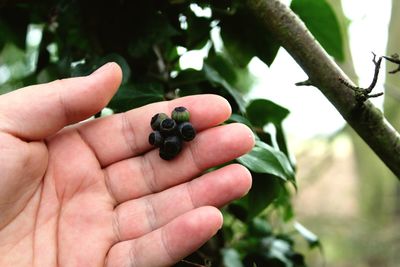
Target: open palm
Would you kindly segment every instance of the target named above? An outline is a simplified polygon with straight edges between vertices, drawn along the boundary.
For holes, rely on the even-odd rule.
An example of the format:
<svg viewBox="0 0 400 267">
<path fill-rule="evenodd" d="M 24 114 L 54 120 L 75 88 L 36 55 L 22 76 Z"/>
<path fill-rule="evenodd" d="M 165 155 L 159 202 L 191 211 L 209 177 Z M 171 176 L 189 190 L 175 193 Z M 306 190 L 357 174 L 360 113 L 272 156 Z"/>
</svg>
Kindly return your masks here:
<svg viewBox="0 0 400 267">
<path fill-rule="evenodd" d="M 121 72 L 117 64 L 109 63 L 90 76 L 56 81 L 51 83 L 28 87 L 0 97 L 0 266 L 170 266 L 198 248 L 222 226 L 222 216 L 216 208 L 244 195 L 251 185 L 251 178 L 248 171 L 240 165 L 232 165 L 204 174 L 205 169 L 228 161 L 250 150 L 254 142 L 251 130 L 240 124 L 217 126 L 231 115 L 229 104 L 221 97 L 210 95 L 193 96 L 149 105 L 128 112 L 85 122 L 77 123 L 103 108 L 118 88 L 121 78 Z M 160 112 L 170 113 L 175 106 L 186 106 L 191 112 L 191 121 L 199 133 L 195 140 L 186 144 L 181 154 L 172 161 L 165 161 L 159 158 L 158 151 L 151 148 L 147 141 L 151 129 L 149 123 L 153 114 Z"/>
</svg>

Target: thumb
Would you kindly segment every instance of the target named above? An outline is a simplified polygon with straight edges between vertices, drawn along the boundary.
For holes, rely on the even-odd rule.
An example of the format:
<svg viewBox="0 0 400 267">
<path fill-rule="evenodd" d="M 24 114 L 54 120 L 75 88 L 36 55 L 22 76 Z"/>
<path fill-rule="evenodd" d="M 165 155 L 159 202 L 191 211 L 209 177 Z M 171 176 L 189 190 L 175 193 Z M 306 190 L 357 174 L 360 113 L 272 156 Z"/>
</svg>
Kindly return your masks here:
<svg viewBox="0 0 400 267">
<path fill-rule="evenodd" d="M 108 63 L 90 75 L 85 77 L 81 77 L 58 80 L 45 84 L 35 85 L 23 88 L 4 95 L 0 96 L 0 131 L 9 133 L 17 137 L 27 140 L 39 140 L 55 133 L 65 126 L 69 124 L 75 123 L 87 118 L 101 110 L 110 100 L 119 86 L 122 78 L 122 73 L 120 67 L 115 63 Z"/>
</svg>

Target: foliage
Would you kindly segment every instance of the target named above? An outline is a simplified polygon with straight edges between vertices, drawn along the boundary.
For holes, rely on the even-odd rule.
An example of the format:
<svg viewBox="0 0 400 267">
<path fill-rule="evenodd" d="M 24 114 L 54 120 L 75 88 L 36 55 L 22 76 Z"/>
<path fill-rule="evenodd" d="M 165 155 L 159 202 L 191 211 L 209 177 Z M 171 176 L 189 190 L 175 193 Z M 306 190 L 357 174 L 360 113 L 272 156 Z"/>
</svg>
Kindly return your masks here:
<svg viewBox="0 0 400 267">
<path fill-rule="evenodd" d="M 194 94 L 211 93 L 226 97 L 232 106 L 233 114 L 228 122 L 241 122 L 251 127 L 257 137 L 257 144 L 250 153 L 236 160 L 251 170 L 253 177 L 253 187 L 246 197 L 224 208 L 225 222 L 223 229 L 200 250 L 189 257 L 188 261 L 203 263 L 205 259 L 210 260 L 212 266 L 306 266 L 304 256 L 295 251 L 295 229 L 310 242 L 310 247 L 319 246 L 318 239 L 302 227 L 295 227 L 288 222 L 294 217 L 289 198 L 296 187 L 295 170 L 285 138 L 282 122 L 290 111 L 266 99 L 246 100 L 245 95 L 251 88 L 253 78 L 247 67 L 253 57 L 257 57 L 268 65 L 272 64 L 279 48 L 279 42 L 260 26 L 241 1 L 176 0 L 162 1 L 99 1 L 48 0 L 44 1 L 21 1 L 5 4 L 0 8 L 0 86 L 0 94 L 29 84 L 45 82 L 66 77 L 86 75 L 108 61 L 115 61 L 122 67 L 124 76 L 122 85 L 108 106 L 115 112 L 121 112 L 153 102 Z M 342 40 L 335 15 L 325 0 L 294 0 L 292 6 L 331 55 L 339 60 L 343 60 Z M 182 68 L 181 60 L 193 51 L 202 51 L 204 58 L 201 68 Z M 267 222 L 274 212 L 278 214 L 279 220 L 284 227 L 273 227 Z"/>
</svg>

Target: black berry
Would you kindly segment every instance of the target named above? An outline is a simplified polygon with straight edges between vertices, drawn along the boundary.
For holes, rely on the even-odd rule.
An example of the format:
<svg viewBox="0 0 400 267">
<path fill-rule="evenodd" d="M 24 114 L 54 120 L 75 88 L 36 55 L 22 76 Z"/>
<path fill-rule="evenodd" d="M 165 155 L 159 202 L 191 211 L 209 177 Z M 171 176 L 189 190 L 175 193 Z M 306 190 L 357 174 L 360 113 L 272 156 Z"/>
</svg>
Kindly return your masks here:
<svg viewBox="0 0 400 267">
<path fill-rule="evenodd" d="M 164 119 L 160 124 L 160 132 L 164 135 L 170 135 L 174 133 L 176 129 L 177 125 L 175 121 L 172 119 L 166 118 L 168 119 Z"/>
<path fill-rule="evenodd" d="M 179 154 L 182 149 L 182 140 L 177 136 L 173 135 L 166 138 L 165 139 L 163 144 L 160 148 L 160 157 L 166 160 L 168 160 L 172 159 Z"/>
<path fill-rule="evenodd" d="M 178 132 L 181 138 L 185 141 L 190 141 L 194 139 L 196 135 L 196 131 L 193 126 L 190 122 L 184 122 L 178 125 Z"/>
<path fill-rule="evenodd" d="M 159 147 L 163 144 L 164 140 L 164 139 L 160 132 L 158 131 L 153 131 L 149 136 L 149 143 L 154 146 Z"/>
<path fill-rule="evenodd" d="M 168 118 L 168 117 L 169 116 L 164 113 L 158 113 L 151 118 L 151 122 L 150 124 L 153 130 L 158 130 L 160 129 L 160 125 L 162 121 Z"/>
<path fill-rule="evenodd" d="M 172 112 L 171 117 L 173 118 L 169 118 L 165 113 L 158 113 L 153 116 L 150 123 L 153 130 L 150 134 L 148 138 L 149 143 L 154 146 L 159 148 L 159 154 L 160 158 L 167 160 L 171 160 L 177 156 L 181 152 L 183 145 L 183 141 L 190 141 L 194 139 L 196 135 L 196 131 L 191 123 L 189 122 L 190 118 L 190 114 L 188 110 L 184 107 L 176 107 Z"/>
</svg>

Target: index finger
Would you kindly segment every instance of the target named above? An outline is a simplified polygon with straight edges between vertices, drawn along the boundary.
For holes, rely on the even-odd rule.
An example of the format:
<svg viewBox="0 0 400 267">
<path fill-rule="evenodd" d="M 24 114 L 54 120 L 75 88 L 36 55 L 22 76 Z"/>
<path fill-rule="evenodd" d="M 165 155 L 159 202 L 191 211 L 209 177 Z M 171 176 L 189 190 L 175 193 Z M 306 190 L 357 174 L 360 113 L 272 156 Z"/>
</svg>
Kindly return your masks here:
<svg viewBox="0 0 400 267">
<path fill-rule="evenodd" d="M 58 80 L 45 84 L 34 85 L 23 88 L 4 95 L 0 96 L 0 130 L 25 140 L 40 140 L 52 135 L 67 125 L 75 123 L 85 119 L 96 113 L 104 107 L 109 101 L 119 86 L 122 78 L 122 73 L 120 67 L 115 63 L 108 63 L 90 75 L 85 77 L 78 77 Z"/>
<path fill-rule="evenodd" d="M 163 112 L 169 115 L 174 108 L 178 106 L 185 106 L 190 112 L 191 116 L 190 120 L 197 132 L 217 125 L 228 119 L 231 113 L 231 108 L 227 100 L 217 95 L 197 95 L 193 96 L 184 97 L 169 101 L 160 102 L 148 105 L 123 113 L 91 121 L 79 126 L 77 129 L 79 133 L 84 140 L 90 147 L 96 155 L 101 165 L 106 166 L 115 162 L 142 154 L 152 148 L 148 142 L 148 137 L 152 130 L 150 124 L 150 120 L 154 114 Z"/>
</svg>

